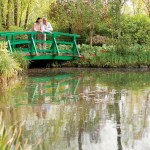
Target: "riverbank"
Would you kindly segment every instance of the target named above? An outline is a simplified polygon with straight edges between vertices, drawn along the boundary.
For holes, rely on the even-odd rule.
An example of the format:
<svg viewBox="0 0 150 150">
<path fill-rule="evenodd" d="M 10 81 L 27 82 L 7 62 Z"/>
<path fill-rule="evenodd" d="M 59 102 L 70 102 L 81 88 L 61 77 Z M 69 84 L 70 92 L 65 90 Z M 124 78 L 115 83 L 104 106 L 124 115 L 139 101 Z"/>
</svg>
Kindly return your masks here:
<svg viewBox="0 0 150 150">
<path fill-rule="evenodd" d="M 83 44 L 83 45 L 78 48 L 80 48 L 81 58 L 80 56 L 79 60 L 71 61 L 63 64 L 62 66 L 69 67 L 89 67 L 94 68 L 92 67 L 103 68 L 150 68 L 150 49 L 147 45 L 143 46 L 139 45 L 132 45 L 125 50 L 121 50 L 119 51 L 114 48 L 116 47 L 110 46 L 93 46 L 92 48 L 88 45 Z"/>
<path fill-rule="evenodd" d="M 18 53 L 14 53 L 16 52 L 12 53 L 14 54 L 8 53 L 7 48 L 7 43 L 5 42 L 0 42 L 0 82 L 9 82 L 10 79 L 15 78 L 21 73 L 25 71 L 28 67 L 29 63 L 29 61 L 24 58 L 22 54 Z"/>
</svg>

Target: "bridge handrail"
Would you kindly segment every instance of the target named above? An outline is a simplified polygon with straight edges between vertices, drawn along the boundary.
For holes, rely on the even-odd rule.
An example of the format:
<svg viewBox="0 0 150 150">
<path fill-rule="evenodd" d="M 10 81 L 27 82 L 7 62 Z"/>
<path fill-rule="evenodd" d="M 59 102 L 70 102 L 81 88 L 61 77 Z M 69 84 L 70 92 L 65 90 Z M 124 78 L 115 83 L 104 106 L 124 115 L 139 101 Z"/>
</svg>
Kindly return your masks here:
<svg viewBox="0 0 150 150">
<path fill-rule="evenodd" d="M 53 56 L 59 55 L 59 54 L 64 52 L 64 53 L 68 50 L 59 50 L 58 44 L 68 45 L 72 45 L 72 49 L 67 49 L 72 51 L 69 53 L 73 55 L 71 56 L 77 57 L 75 56 L 80 56 L 76 42 L 76 38 L 80 37 L 81 36 L 77 34 L 73 34 L 58 32 L 51 32 L 53 33 L 48 32 L 44 32 L 26 31 L 20 31 L 18 32 L 0 32 L 0 37 L 5 37 L 8 42 L 8 46 L 10 51 L 13 52 L 18 44 L 26 44 L 30 45 L 30 49 L 26 50 L 32 55 L 36 54 L 35 55 L 39 52 L 47 52 L 43 50 L 42 51 L 37 49 L 36 46 L 37 43 L 45 43 L 49 44 L 50 43 L 52 44 L 50 49 L 49 50 L 50 53 L 50 50 Z M 45 40 L 40 40 L 36 39 L 36 34 L 41 34 L 39 33 L 43 34 L 47 34 L 47 35 L 52 37 L 51 39 Z M 19 38 L 20 39 L 16 38 L 18 35 L 26 35 L 28 36 L 27 39 L 23 39 Z M 62 37 L 61 36 L 69 37 L 72 38 L 68 41 L 63 40 L 58 37 Z"/>
<path fill-rule="evenodd" d="M 78 37 L 79 39 L 80 35 L 76 34 L 72 34 L 59 32 L 53 32 L 53 34 L 58 35 L 68 36 L 73 37 Z"/>
<path fill-rule="evenodd" d="M 63 36 L 76 37 L 80 37 L 80 35 L 76 34 L 65 33 L 59 32 L 52 32 L 52 34 L 48 32 L 44 32 L 32 31 L 21 31 L 19 32 L 0 32 L 0 36 L 16 35 L 27 34 L 37 34 L 41 33 L 42 35 L 42 33 L 50 35 L 57 35 L 55 36 L 59 35 L 58 36 L 62 35 Z"/>
</svg>

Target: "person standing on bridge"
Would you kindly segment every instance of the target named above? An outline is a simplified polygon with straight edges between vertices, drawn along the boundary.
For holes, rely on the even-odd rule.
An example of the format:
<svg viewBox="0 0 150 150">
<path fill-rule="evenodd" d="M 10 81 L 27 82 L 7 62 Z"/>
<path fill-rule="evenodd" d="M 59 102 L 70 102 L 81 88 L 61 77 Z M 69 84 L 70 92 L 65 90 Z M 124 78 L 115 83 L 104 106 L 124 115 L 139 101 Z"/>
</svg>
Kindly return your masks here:
<svg viewBox="0 0 150 150">
<path fill-rule="evenodd" d="M 43 32 L 50 32 L 48 33 L 52 34 L 53 28 L 49 22 L 48 22 L 46 17 L 43 17 L 42 28 L 43 28 Z M 46 33 L 42 35 L 42 40 L 46 41 Z M 43 43 L 42 46 L 43 49 L 46 49 L 46 43 Z"/>
<path fill-rule="evenodd" d="M 38 17 L 36 21 L 33 26 L 33 31 L 39 32 L 43 32 L 43 28 L 41 22 L 42 24 L 42 18 Z M 40 33 L 36 35 L 36 39 L 39 40 L 43 40 L 43 37 L 41 33 Z M 37 45 L 39 50 L 40 48 L 41 50 L 41 43 L 39 43 Z"/>
</svg>

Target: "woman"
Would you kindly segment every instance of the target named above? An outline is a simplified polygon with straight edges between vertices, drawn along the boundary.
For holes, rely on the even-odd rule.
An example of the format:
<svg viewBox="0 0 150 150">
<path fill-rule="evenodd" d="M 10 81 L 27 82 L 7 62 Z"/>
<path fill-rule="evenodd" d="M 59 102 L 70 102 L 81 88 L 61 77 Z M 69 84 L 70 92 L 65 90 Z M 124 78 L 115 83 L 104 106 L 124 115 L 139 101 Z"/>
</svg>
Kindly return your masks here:
<svg viewBox="0 0 150 150">
<path fill-rule="evenodd" d="M 42 33 L 43 31 L 42 26 L 41 22 L 42 24 L 42 18 L 38 17 L 35 23 L 34 22 L 33 31 L 40 32 Z M 42 40 L 42 34 L 37 34 L 36 37 L 37 40 Z M 37 43 L 38 49 L 41 49 L 41 44 L 39 43 Z"/>
<path fill-rule="evenodd" d="M 37 18 L 36 22 L 35 22 L 33 27 L 33 31 L 38 31 L 43 32 L 42 26 L 41 22 L 42 24 L 42 18 L 38 17 L 40 18 Z"/>
</svg>

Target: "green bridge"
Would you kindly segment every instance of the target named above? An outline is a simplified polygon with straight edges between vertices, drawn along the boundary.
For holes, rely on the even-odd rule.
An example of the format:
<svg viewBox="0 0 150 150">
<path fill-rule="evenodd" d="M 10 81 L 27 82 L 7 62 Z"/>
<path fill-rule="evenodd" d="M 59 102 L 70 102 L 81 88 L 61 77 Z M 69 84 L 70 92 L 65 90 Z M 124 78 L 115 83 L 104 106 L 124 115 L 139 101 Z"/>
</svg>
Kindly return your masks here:
<svg viewBox="0 0 150 150">
<path fill-rule="evenodd" d="M 13 53 L 14 52 L 19 52 L 23 53 L 26 58 L 30 60 L 77 60 L 80 55 L 79 51 L 77 46 L 76 39 L 80 37 L 79 35 L 75 34 L 71 34 L 59 32 L 54 32 L 51 34 L 47 32 L 42 33 L 40 32 L 0 32 L 0 41 L 7 41 L 8 43 L 8 48 L 9 52 Z M 37 40 L 37 35 L 38 35 L 41 34 L 43 37 L 44 33 L 46 37 L 46 40 Z M 43 46 L 44 44 L 45 48 L 41 48 L 39 49 L 37 45 Z"/>
</svg>

